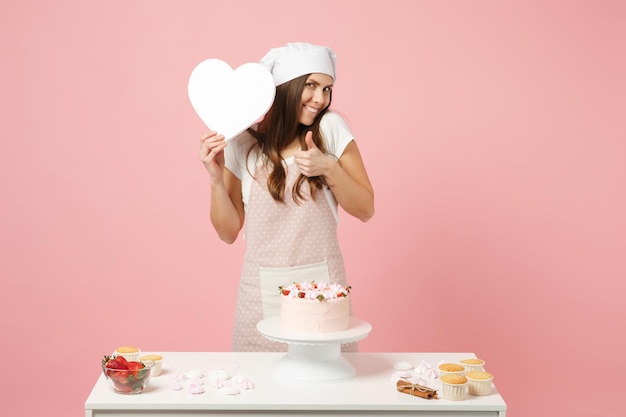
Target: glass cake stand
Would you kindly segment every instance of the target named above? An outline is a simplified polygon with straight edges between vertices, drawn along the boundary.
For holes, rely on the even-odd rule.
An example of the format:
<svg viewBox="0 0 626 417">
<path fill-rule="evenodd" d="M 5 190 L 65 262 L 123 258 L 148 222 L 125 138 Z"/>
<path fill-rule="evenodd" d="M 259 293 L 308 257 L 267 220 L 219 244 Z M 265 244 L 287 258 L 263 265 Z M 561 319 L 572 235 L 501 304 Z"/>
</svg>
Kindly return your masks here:
<svg viewBox="0 0 626 417">
<path fill-rule="evenodd" d="M 260 321 L 257 325 L 257 330 L 268 339 L 289 344 L 287 353 L 274 367 L 272 375 L 275 379 L 292 382 L 327 383 L 344 381 L 350 379 L 356 375 L 355 368 L 341 355 L 341 345 L 358 341 L 367 337 L 372 328 L 370 324 L 357 318 L 351 317 L 349 328 L 343 331 L 315 334 L 300 333 L 285 331 L 280 328 L 279 317 L 272 317 Z"/>
</svg>

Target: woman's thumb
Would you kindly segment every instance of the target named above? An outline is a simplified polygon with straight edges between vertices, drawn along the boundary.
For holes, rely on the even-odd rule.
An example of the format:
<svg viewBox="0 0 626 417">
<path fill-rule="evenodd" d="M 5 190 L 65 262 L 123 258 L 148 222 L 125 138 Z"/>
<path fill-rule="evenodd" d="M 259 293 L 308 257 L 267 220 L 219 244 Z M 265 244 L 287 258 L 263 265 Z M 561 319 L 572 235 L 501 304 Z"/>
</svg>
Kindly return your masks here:
<svg viewBox="0 0 626 417">
<path fill-rule="evenodd" d="M 308 131 L 305 136 L 305 141 L 307 145 L 307 149 L 309 150 L 314 149 L 318 148 L 317 147 L 314 142 L 313 139 L 312 135 L 312 131 Z"/>
</svg>

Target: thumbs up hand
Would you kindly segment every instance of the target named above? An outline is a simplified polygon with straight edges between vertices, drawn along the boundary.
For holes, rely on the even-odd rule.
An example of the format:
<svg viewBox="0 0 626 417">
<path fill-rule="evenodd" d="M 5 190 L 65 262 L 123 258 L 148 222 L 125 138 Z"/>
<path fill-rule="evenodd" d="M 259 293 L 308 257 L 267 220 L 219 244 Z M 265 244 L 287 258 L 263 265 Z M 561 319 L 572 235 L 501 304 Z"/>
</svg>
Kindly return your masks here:
<svg viewBox="0 0 626 417">
<path fill-rule="evenodd" d="M 302 174 L 308 177 L 312 177 L 324 175 L 336 162 L 329 156 L 320 151 L 318 147 L 315 144 L 312 137 L 312 131 L 307 131 L 305 138 L 305 142 L 307 146 L 307 150 L 300 150 L 294 154 L 294 160 L 297 166 L 300 170 Z"/>
<path fill-rule="evenodd" d="M 319 150 L 315 144 L 312 137 L 312 132 L 310 131 L 306 132 L 305 141 L 307 145 L 307 149 L 310 150 L 314 150 L 312 149 Z"/>
</svg>

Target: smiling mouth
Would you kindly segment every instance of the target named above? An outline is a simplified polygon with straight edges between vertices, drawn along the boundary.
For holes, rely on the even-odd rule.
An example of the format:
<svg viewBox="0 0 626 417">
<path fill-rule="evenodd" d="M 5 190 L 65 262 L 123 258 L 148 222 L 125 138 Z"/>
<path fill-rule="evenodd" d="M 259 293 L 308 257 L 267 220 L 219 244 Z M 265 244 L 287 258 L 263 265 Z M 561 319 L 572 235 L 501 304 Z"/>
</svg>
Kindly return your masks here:
<svg viewBox="0 0 626 417">
<path fill-rule="evenodd" d="M 306 106 L 304 106 L 306 110 L 310 112 L 310 113 L 317 114 L 319 110 L 315 108 L 308 106 L 304 105 Z"/>
</svg>

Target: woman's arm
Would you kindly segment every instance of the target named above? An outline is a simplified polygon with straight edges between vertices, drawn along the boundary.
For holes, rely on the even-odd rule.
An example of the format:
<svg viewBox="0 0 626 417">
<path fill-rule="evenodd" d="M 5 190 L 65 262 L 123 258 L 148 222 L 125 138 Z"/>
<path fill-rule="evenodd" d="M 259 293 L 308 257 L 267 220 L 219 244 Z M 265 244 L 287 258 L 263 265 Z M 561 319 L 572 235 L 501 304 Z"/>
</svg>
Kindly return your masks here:
<svg viewBox="0 0 626 417">
<path fill-rule="evenodd" d="M 218 135 L 214 132 L 210 132 L 202 137 L 202 143 L 200 157 L 211 177 L 211 199 L 210 216 L 211 222 L 221 240 L 229 244 L 234 242 L 243 226 L 244 218 L 244 210 L 242 198 L 241 181 L 225 167 L 223 154 L 226 144 L 223 135 Z"/>
<path fill-rule="evenodd" d="M 308 151 L 299 151 L 294 156 L 295 161 L 302 173 L 307 176 L 316 176 L 321 175 L 331 190 L 339 205 L 348 213 L 364 222 L 368 221 L 374 214 L 374 193 L 356 142 L 353 140 L 349 143 L 338 161 L 329 156 L 324 154 L 313 144 L 311 131 L 304 137 L 308 146 Z"/>
<path fill-rule="evenodd" d="M 323 176 L 327 185 L 328 185 L 340 206 L 348 213 L 364 222 L 372 218 L 375 212 L 374 203 L 374 193 L 361 156 L 357 145 L 355 141 L 351 141 L 347 146 L 340 158 Z"/>
<path fill-rule="evenodd" d="M 241 181 L 227 169 L 224 167 L 224 181 L 217 184 L 211 183 L 211 201 L 210 216 L 211 222 L 221 240 L 230 244 L 236 240 L 244 222 L 244 212 L 241 188 Z"/>
</svg>

